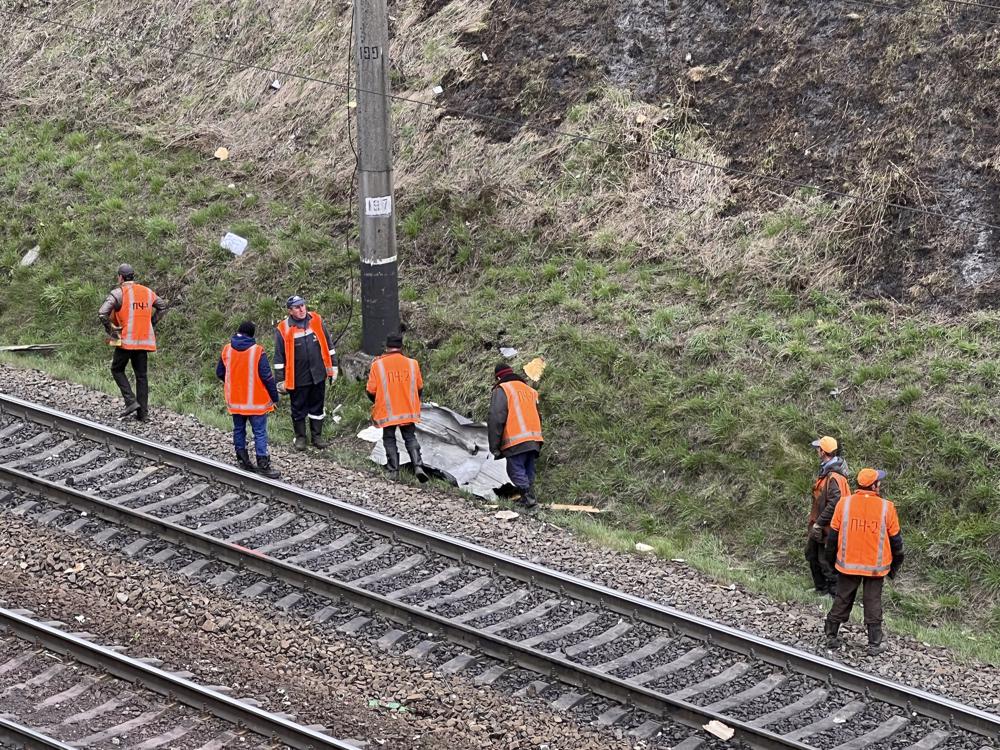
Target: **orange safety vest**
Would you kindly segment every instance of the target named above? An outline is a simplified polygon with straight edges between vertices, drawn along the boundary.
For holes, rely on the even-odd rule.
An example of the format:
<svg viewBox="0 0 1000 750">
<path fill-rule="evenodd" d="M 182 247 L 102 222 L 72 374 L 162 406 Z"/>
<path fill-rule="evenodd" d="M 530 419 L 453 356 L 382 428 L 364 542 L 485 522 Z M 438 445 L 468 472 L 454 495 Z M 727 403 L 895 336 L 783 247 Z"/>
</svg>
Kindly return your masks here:
<svg viewBox="0 0 1000 750">
<path fill-rule="evenodd" d="M 221 357 L 226 369 L 224 385 L 225 397 L 229 413 L 249 416 L 266 414 L 274 410 L 274 406 L 266 387 L 259 374 L 258 369 L 264 349 L 259 345 L 254 345 L 243 351 L 235 350 L 230 343 L 224 347 Z"/>
<path fill-rule="evenodd" d="M 334 371 L 329 346 L 322 325 L 322 318 L 316 313 L 310 312 L 307 328 L 303 329 L 290 324 L 289 318 L 282 320 L 277 327 L 282 337 L 284 343 L 285 363 L 285 388 L 290 391 L 295 387 L 295 373 L 294 342 L 296 338 L 307 336 L 311 333 L 315 335 L 319 343 L 327 377 L 333 377 Z"/>
<path fill-rule="evenodd" d="M 812 525 L 817 521 L 825 505 L 825 497 L 830 481 L 836 482 L 840 489 L 840 498 L 845 498 L 850 494 L 850 490 L 846 477 L 836 471 L 832 471 L 825 476 L 816 478 L 812 490 L 813 501 L 808 521 L 808 528 L 811 529 Z"/>
<path fill-rule="evenodd" d="M 885 576 L 891 568 L 892 556 L 889 538 L 900 533 L 899 521 L 894 504 L 872 491 L 860 489 L 855 493 L 839 500 L 830 527 L 840 533 L 835 567 L 843 574 L 876 577 Z"/>
<path fill-rule="evenodd" d="M 419 423 L 421 408 L 419 392 L 423 385 L 419 364 L 415 359 L 407 357 L 399 352 L 391 352 L 376 358 L 372 364 L 366 388 L 368 392 L 375 394 L 375 402 L 372 409 L 372 419 L 377 428 Z"/>
<path fill-rule="evenodd" d="M 532 441 L 543 442 L 540 418 L 537 405 L 539 397 L 538 392 L 523 382 L 515 380 L 499 384 L 507 396 L 508 408 L 508 415 L 501 438 L 500 449 L 504 450 L 522 443 Z"/>
<path fill-rule="evenodd" d="M 153 305 L 157 298 L 156 294 L 150 289 L 134 282 L 124 282 L 121 286 L 123 298 L 121 308 L 112 314 L 113 323 L 121 328 L 120 334 L 121 348 L 135 350 L 156 351 L 155 333 L 152 325 Z"/>
</svg>

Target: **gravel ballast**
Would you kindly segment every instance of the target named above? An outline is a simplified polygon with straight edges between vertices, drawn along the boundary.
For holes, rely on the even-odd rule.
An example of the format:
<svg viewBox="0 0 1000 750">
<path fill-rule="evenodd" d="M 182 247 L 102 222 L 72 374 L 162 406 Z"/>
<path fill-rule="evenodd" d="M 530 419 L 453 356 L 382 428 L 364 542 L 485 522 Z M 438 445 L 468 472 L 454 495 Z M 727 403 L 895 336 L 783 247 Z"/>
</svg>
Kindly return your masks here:
<svg viewBox="0 0 1000 750">
<path fill-rule="evenodd" d="M 446 492 L 391 483 L 382 477 L 340 467 L 314 451 L 299 455 L 285 446 L 272 447 L 273 459 L 284 481 L 552 567 L 707 618 L 827 656 L 820 648 L 824 608 L 796 603 L 776 602 L 736 587 L 729 587 L 682 564 L 600 549 L 545 521 L 523 517 L 512 523 L 494 519 L 492 510 L 481 509 L 474 501 Z M 149 423 L 118 419 L 120 400 L 101 392 L 51 378 L 39 371 L 0 364 L 0 390 L 170 445 L 227 462 L 232 462 L 231 434 L 203 425 L 189 416 L 154 407 Z M 865 655 L 862 627 L 851 624 L 845 630 L 847 646 L 831 656 L 857 668 L 994 711 L 1000 703 L 1000 669 L 988 665 L 963 663 L 946 651 L 888 633 L 889 650 L 876 661 Z M 283 406 L 277 419 L 287 419 L 287 406 Z M 156 379 L 155 364 L 151 376 L 155 399 Z"/>
</svg>

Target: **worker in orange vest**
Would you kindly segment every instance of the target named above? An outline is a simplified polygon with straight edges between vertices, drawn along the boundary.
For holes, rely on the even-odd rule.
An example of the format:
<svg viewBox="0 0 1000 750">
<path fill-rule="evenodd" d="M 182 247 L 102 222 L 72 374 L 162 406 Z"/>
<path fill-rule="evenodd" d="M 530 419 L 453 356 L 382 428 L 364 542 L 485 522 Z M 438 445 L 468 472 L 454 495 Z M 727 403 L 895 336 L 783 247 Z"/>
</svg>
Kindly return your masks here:
<svg viewBox="0 0 1000 750">
<path fill-rule="evenodd" d="M 840 454 L 840 448 L 836 438 L 823 436 L 811 443 L 817 452 L 820 463 L 818 474 L 812 486 L 812 503 L 808 521 L 808 528 L 805 555 L 811 570 L 815 591 L 820 594 L 834 596 L 836 585 L 836 571 L 826 558 L 825 543 L 831 519 L 838 501 L 850 493 L 847 477 L 848 468 L 845 460 Z"/>
<path fill-rule="evenodd" d="M 825 633 L 829 649 L 839 646 L 838 632 L 841 624 L 848 621 L 859 587 L 863 586 L 864 619 L 867 629 L 869 655 L 876 655 L 884 650 L 882 625 L 883 621 L 882 596 L 884 577 L 895 578 L 903 563 L 904 557 L 903 541 L 896 509 L 892 502 L 880 496 L 881 483 L 887 474 L 883 471 L 864 467 L 857 476 L 858 491 L 839 501 L 834 511 L 826 544 L 827 557 L 834 562 L 838 575 L 837 587 L 833 604 L 826 618 Z"/>
<path fill-rule="evenodd" d="M 111 373 L 125 401 L 122 417 L 133 415 L 140 421 L 148 420 L 148 353 L 156 351 L 155 326 L 166 312 L 167 302 L 156 295 L 151 289 L 135 282 L 135 271 L 128 263 L 122 263 L 117 270 L 117 286 L 110 292 L 99 310 L 98 315 L 108 335 L 108 343 L 116 347 L 112 358 Z M 135 376 L 135 393 L 125 371 L 130 362 Z"/>
<path fill-rule="evenodd" d="M 272 467 L 268 448 L 267 415 L 274 410 L 279 399 L 279 395 L 266 353 L 255 339 L 256 325 L 250 321 L 244 321 L 239 326 L 236 333 L 223 349 L 216 370 L 217 377 L 223 381 L 226 403 L 233 420 L 233 438 L 235 451 L 239 465 L 249 471 L 254 471 L 269 478 L 278 478 L 281 474 Z M 256 466 L 251 462 L 247 448 L 247 425 L 249 421 L 253 433 L 256 459 Z"/>
<path fill-rule="evenodd" d="M 279 392 L 289 394 L 294 432 L 294 448 L 303 452 L 306 448 L 306 421 L 308 420 L 312 444 L 320 450 L 330 445 L 322 436 L 325 413 L 325 384 L 334 382 L 338 373 L 335 351 L 332 340 L 319 313 L 307 310 L 305 299 L 297 294 L 287 299 L 288 316 L 279 323 L 276 330 L 274 366 Z"/>
<path fill-rule="evenodd" d="M 505 363 L 496 364 L 487 425 L 490 451 L 495 459 L 505 458 L 508 476 L 513 484 L 521 492 L 520 504 L 530 509 L 537 506 L 534 484 L 536 472 L 536 464 L 543 442 L 538 404 L 539 394 L 532 388 Z"/>
<path fill-rule="evenodd" d="M 387 336 L 385 352 L 374 360 L 371 366 L 366 388 L 367 395 L 373 403 L 371 416 L 375 426 L 382 428 L 384 449 L 386 454 L 386 468 L 391 478 L 398 479 L 399 459 L 396 431 L 398 427 L 401 434 L 415 474 L 421 482 L 426 482 L 429 478 L 423 466 L 420 448 L 416 433 L 416 425 L 420 420 L 423 382 L 419 362 L 402 354 L 403 339 L 401 334 L 391 334 Z"/>
</svg>

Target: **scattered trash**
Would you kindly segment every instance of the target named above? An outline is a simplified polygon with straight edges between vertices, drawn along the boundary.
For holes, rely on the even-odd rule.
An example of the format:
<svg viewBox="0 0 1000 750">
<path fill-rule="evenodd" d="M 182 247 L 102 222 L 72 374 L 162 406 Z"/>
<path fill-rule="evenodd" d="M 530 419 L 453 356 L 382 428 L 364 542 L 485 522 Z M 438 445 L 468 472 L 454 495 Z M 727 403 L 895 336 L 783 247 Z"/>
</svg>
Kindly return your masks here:
<svg viewBox="0 0 1000 750">
<path fill-rule="evenodd" d="M 499 352 L 503 357 L 508 359 L 512 359 L 517 356 L 518 352 L 517 348 L 509 347 L 500 347 Z"/>
<path fill-rule="evenodd" d="M 727 741 L 733 737 L 735 733 L 735 730 L 727 725 L 717 720 L 712 720 L 702 728 L 715 736 L 725 741 Z"/>
<path fill-rule="evenodd" d="M 229 160 L 230 153 L 226 147 L 219 147 L 214 153 L 214 158 L 215 158 L 221 161 Z"/>
<path fill-rule="evenodd" d="M 86 568 L 86 563 L 80 562 L 69 568 L 63 570 L 64 574 L 75 574 L 81 572 Z"/>
<path fill-rule="evenodd" d="M 432 91 L 435 95 L 439 95 L 443 93 L 443 87 L 439 85 L 432 87 Z"/>
<path fill-rule="evenodd" d="M 605 512 L 601 509 L 590 505 L 584 505 L 564 504 L 554 503 L 546 506 L 548 508 L 555 511 L 579 512 L 584 513 L 599 514 Z"/>
<path fill-rule="evenodd" d="M 82 624 L 86 622 L 86 617 L 82 615 L 78 615 L 74 616 L 74 618 L 78 623 Z"/>
<path fill-rule="evenodd" d="M 40 254 L 40 245 L 35 245 L 24 255 L 20 262 L 21 267 L 29 267 L 37 260 Z"/>
<path fill-rule="evenodd" d="M 542 357 L 536 357 L 524 366 L 523 370 L 532 381 L 539 382 L 545 369 L 547 364 Z"/>
<path fill-rule="evenodd" d="M 497 512 L 494 516 L 495 519 L 508 521 L 517 519 L 521 515 L 515 511 L 507 510 L 502 510 Z"/>
<path fill-rule="evenodd" d="M 685 62 L 691 63 L 692 59 L 692 55 L 689 51 L 685 56 Z"/>
<path fill-rule="evenodd" d="M 382 708 L 401 713 L 410 711 L 409 709 L 401 703 L 397 701 L 388 701 L 377 699 L 369 699 L 368 704 L 368 708 Z"/>
<path fill-rule="evenodd" d="M 274 79 L 270 85 L 270 88 L 275 91 L 280 90 L 282 85 L 278 79 Z"/>
<path fill-rule="evenodd" d="M 672 558 L 671 561 L 677 563 L 686 563 L 686 559 L 682 558 Z"/>
<path fill-rule="evenodd" d="M 343 418 L 339 413 L 341 411 L 343 404 L 338 404 L 333 410 L 331 414 L 332 421 L 339 424 Z"/>
<path fill-rule="evenodd" d="M 228 250 L 233 254 L 238 257 L 242 256 L 248 248 L 248 240 L 231 232 L 227 232 L 220 242 L 220 247 Z"/>
<path fill-rule="evenodd" d="M 646 554 L 654 552 L 654 547 L 645 543 L 637 542 L 635 545 L 635 550 L 640 553 Z"/>
<path fill-rule="evenodd" d="M 482 59 L 484 62 L 488 62 L 490 60 L 489 59 L 486 53 L 484 52 L 482 53 L 481 54 Z"/>
</svg>

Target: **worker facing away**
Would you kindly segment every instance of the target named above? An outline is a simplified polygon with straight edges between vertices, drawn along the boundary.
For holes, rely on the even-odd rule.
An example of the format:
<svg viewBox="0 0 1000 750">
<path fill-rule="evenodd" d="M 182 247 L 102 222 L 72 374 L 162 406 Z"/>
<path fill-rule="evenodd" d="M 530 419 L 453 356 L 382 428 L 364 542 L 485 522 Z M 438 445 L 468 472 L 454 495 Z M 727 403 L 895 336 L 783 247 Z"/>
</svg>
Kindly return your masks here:
<svg viewBox="0 0 1000 750">
<path fill-rule="evenodd" d="M 99 310 L 98 315 L 108 335 L 108 343 L 115 347 L 111 365 L 111 373 L 122 394 L 125 404 L 121 417 L 133 415 L 140 421 L 148 420 L 148 352 L 156 352 L 155 326 L 166 312 L 167 302 L 156 295 L 151 289 L 135 282 L 135 271 L 128 263 L 122 263 L 117 270 L 117 286 L 110 292 Z M 133 390 L 125 369 L 130 363 L 135 377 L 135 392 Z"/>
<path fill-rule="evenodd" d="M 289 394 L 294 432 L 294 448 L 303 452 L 307 445 L 307 423 L 313 446 L 320 449 L 327 448 L 329 444 L 322 436 L 325 413 L 325 391 L 327 382 L 331 383 L 337 378 L 336 354 L 332 341 L 323 321 L 317 313 L 307 310 L 306 301 L 299 295 L 287 299 L 288 315 L 276 328 L 274 368 L 279 392 Z"/>
<path fill-rule="evenodd" d="M 488 420 L 488 430 L 489 448 L 495 459 L 505 458 L 508 477 L 521 494 L 520 504 L 530 509 L 537 505 L 534 485 L 537 461 L 543 441 L 538 405 L 539 393 L 531 387 L 505 363 L 500 363 L 495 368 Z"/>
<path fill-rule="evenodd" d="M 864 621 L 867 628 L 869 655 L 875 655 L 884 651 L 882 594 L 884 577 L 895 578 L 903 563 L 904 557 L 903 541 L 896 509 L 893 503 L 881 496 L 881 484 L 886 472 L 864 467 L 857 476 L 858 490 L 839 501 L 833 513 L 826 545 L 827 558 L 834 561 L 838 576 L 834 602 L 826 618 L 825 633 L 829 649 L 839 647 L 839 627 L 849 619 L 859 586 L 863 588 Z"/>
<path fill-rule="evenodd" d="M 268 448 L 267 415 L 275 410 L 279 395 L 267 356 L 262 347 L 255 341 L 256 325 L 250 321 L 244 321 L 222 351 L 216 370 L 217 377 L 223 381 L 226 404 L 233 421 L 233 442 L 238 463 L 244 469 L 257 472 L 269 478 L 277 478 L 281 475 L 272 467 Z M 251 462 L 247 446 L 247 425 L 248 421 L 253 434 L 256 464 Z"/>
<path fill-rule="evenodd" d="M 837 578 L 835 569 L 825 555 L 825 544 L 831 520 L 838 501 L 850 494 L 847 477 L 848 469 L 845 459 L 841 455 L 837 439 L 824 435 L 810 444 L 816 449 L 819 460 L 819 470 L 812 487 L 812 503 L 809 516 L 805 557 L 809 564 L 815 591 L 820 594 L 834 596 Z"/>
<path fill-rule="evenodd" d="M 373 403 L 371 417 L 374 424 L 382 429 L 382 438 L 386 456 L 386 469 L 392 479 L 398 478 L 399 466 L 399 456 L 396 435 L 397 427 L 401 434 L 415 474 L 422 483 L 429 479 L 423 466 L 420 448 L 416 433 L 416 426 L 420 420 L 423 382 L 419 362 L 402 354 L 403 339 L 400 334 L 391 334 L 387 336 L 385 352 L 374 360 L 370 369 L 366 389 L 367 395 Z"/>
</svg>

